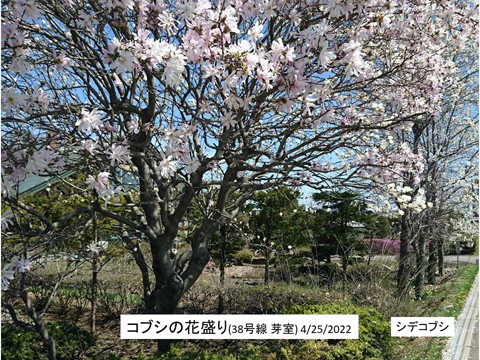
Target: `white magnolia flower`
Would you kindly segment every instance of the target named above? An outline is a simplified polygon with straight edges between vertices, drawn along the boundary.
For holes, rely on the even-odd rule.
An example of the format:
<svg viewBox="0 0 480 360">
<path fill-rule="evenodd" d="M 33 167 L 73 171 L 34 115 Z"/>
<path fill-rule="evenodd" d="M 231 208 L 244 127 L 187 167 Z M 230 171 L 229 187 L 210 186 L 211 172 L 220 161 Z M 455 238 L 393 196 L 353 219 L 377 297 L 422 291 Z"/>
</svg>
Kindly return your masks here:
<svg viewBox="0 0 480 360">
<path fill-rule="evenodd" d="M 281 60 L 289 61 L 290 62 L 294 60 L 296 56 L 293 48 L 289 46 L 290 45 L 285 46 L 282 39 L 277 39 L 279 40 L 276 40 L 272 43 L 271 52 L 274 59 Z"/>
<path fill-rule="evenodd" d="M 62 167 L 63 162 L 59 155 L 55 152 L 47 149 L 40 149 L 42 150 L 35 151 L 29 158 L 26 166 L 26 170 L 32 173 L 37 174 L 43 173 L 46 169 L 51 169 L 54 167 Z"/>
<path fill-rule="evenodd" d="M 127 50 L 119 49 L 117 58 L 110 64 L 110 68 L 114 70 L 116 74 L 121 74 L 125 72 L 129 72 L 133 71 L 136 67 L 138 63 L 136 56 L 131 52 Z"/>
<path fill-rule="evenodd" d="M 86 181 L 86 183 L 89 189 L 94 189 L 99 192 L 107 188 L 108 186 L 110 174 L 109 172 L 102 172 L 97 175 L 97 179 L 91 175 L 89 175 Z"/>
<path fill-rule="evenodd" d="M 346 54 L 342 61 L 343 62 L 348 64 L 346 68 L 347 72 L 347 77 L 357 76 L 362 73 L 366 67 L 365 63 L 363 59 L 362 48 L 362 44 L 358 41 L 352 39 L 347 43 L 342 46 L 342 50 L 344 50 Z"/>
<path fill-rule="evenodd" d="M 232 44 L 228 47 L 227 52 L 232 55 L 241 56 L 251 52 L 253 49 L 252 45 L 253 44 L 248 41 L 243 39 L 237 44 Z"/>
<path fill-rule="evenodd" d="M 146 60 L 148 59 L 153 66 L 156 66 L 164 63 L 164 60 L 168 55 L 172 49 L 172 45 L 163 41 L 148 39 L 145 43 L 143 50 L 142 59 Z"/>
<path fill-rule="evenodd" d="M 236 11 L 233 7 L 229 6 L 223 11 L 222 16 L 222 20 L 224 20 L 224 25 L 225 23 L 226 29 L 224 29 L 233 33 L 239 33 L 240 31 L 237 24 L 238 23 L 238 19 L 236 16 Z"/>
<path fill-rule="evenodd" d="M 87 246 L 86 251 L 91 253 L 93 257 L 94 256 L 98 256 L 99 254 L 99 248 L 95 245 L 97 244 L 92 243 L 91 245 Z"/>
<path fill-rule="evenodd" d="M 203 64 L 201 68 L 204 73 L 203 73 L 202 77 L 205 78 L 209 78 L 213 76 L 214 77 L 220 79 L 222 75 L 222 71 L 221 67 L 217 66 L 215 66 L 212 64 Z"/>
<path fill-rule="evenodd" d="M 173 35 L 176 25 L 178 22 L 175 18 L 171 13 L 167 11 L 163 11 L 158 17 L 159 22 L 159 26 L 163 29 L 161 30 L 167 31 L 169 35 Z"/>
<path fill-rule="evenodd" d="M 172 177 L 177 169 L 177 161 L 173 160 L 173 157 L 170 155 L 160 161 L 159 166 L 160 174 L 162 178 L 168 178 Z"/>
<path fill-rule="evenodd" d="M 97 143 L 94 141 L 90 139 L 88 139 L 82 141 L 82 148 L 86 151 L 93 155 L 95 150 L 97 146 Z"/>
<path fill-rule="evenodd" d="M 173 54 L 167 62 L 164 71 L 162 78 L 166 83 L 168 85 L 174 87 L 179 84 L 182 80 L 182 74 L 184 70 L 186 63 L 186 57 L 178 51 Z"/>
<path fill-rule="evenodd" d="M 15 89 L 8 89 L 2 92 L 1 100 L 2 110 L 3 111 L 4 111 L 8 114 L 10 114 L 12 109 L 13 109 L 25 106 L 28 99 L 28 96 L 25 94 L 21 94 L 16 92 Z"/>
<path fill-rule="evenodd" d="M 55 49 L 52 50 L 52 55 L 54 64 L 56 64 L 56 71 L 60 71 L 64 68 L 70 65 L 71 61 L 71 59 L 66 56 L 66 52 L 64 51 L 63 51 L 59 54 L 58 55 Z"/>
<path fill-rule="evenodd" d="M 225 127 L 225 129 L 228 129 L 236 125 L 237 121 L 233 115 L 233 113 L 232 112 L 228 112 L 222 117 L 221 122 L 223 127 Z"/>
<path fill-rule="evenodd" d="M 100 117 L 100 116 L 97 109 L 93 109 L 92 111 L 85 110 L 87 109 L 82 109 L 81 112 L 81 118 L 77 121 L 75 125 L 79 127 L 79 130 L 92 132 L 94 130 L 98 130 L 102 124 Z"/>
<path fill-rule="evenodd" d="M 322 66 L 327 67 L 330 65 L 333 60 L 335 60 L 336 56 L 334 52 L 329 50 L 326 49 L 328 48 L 323 48 L 320 53 L 319 60 L 322 65 Z"/>
<path fill-rule="evenodd" d="M 120 144 L 113 144 L 110 150 L 111 161 L 110 165 L 113 166 L 116 164 L 121 165 L 130 163 L 131 159 L 130 152 L 128 146 Z"/>
<path fill-rule="evenodd" d="M 263 25 L 256 23 L 254 23 L 256 24 L 249 29 L 248 34 L 252 40 L 256 40 L 260 39 L 263 35 L 262 31 L 263 29 Z"/>
<path fill-rule="evenodd" d="M 115 195 L 122 193 L 123 193 L 123 189 L 121 186 L 115 187 L 111 186 L 107 186 L 99 191 L 98 192 L 99 197 L 104 200 L 106 205 L 110 200 L 117 201 L 119 201 L 119 198 Z"/>
<path fill-rule="evenodd" d="M 185 169 L 189 174 L 193 173 L 197 170 L 200 165 L 200 163 L 198 159 L 196 158 L 191 158 L 190 156 L 185 159 L 184 160 L 185 165 Z"/>
<path fill-rule="evenodd" d="M 17 270 L 18 272 L 23 273 L 30 271 L 32 265 L 29 259 L 25 258 L 17 258 L 19 257 L 15 258 L 14 266 Z"/>
<path fill-rule="evenodd" d="M 139 131 L 139 123 L 138 118 L 134 118 L 129 121 L 127 126 L 128 128 L 129 133 L 133 134 L 137 134 Z"/>
</svg>

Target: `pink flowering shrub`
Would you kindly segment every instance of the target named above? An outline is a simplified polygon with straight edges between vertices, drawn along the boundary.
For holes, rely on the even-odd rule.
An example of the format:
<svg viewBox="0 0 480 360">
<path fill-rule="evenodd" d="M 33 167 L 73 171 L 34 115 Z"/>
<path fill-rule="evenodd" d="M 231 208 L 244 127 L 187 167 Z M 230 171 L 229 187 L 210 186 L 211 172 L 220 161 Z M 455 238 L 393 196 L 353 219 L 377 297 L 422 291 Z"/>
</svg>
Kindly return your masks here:
<svg viewBox="0 0 480 360">
<path fill-rule="evenodd" d="M 388 239 L 364 239 L 369 249 L 372 248 L 372 254 L 391 255 L 396 255 L 400 254 L 400 240 Z M 413 248 L 410 244 L 410 251 L 413 251 Z"/>
</svg>

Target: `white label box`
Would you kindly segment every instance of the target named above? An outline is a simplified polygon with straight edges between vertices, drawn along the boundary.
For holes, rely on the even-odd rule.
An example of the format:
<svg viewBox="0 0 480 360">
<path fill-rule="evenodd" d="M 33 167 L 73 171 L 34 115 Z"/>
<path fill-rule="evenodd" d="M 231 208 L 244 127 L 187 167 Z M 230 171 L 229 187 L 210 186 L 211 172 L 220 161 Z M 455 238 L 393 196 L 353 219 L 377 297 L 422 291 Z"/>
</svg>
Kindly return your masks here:
<svg viewBox="0 0 480 360">
<path fill-rule="evenodd" d="M 188 315 L 184 314 L 174 315 L 139 314 L 135 315 L 121 315 L 121 339 L 358 339 L 359 323 L 359 315 L 240 315 Z"/>
<path fill-rule="evenodd" d="M 450 337 L 454 336 L 455 326 L 455 317 L 391 317 L 391 337 Z"/>
</svg>

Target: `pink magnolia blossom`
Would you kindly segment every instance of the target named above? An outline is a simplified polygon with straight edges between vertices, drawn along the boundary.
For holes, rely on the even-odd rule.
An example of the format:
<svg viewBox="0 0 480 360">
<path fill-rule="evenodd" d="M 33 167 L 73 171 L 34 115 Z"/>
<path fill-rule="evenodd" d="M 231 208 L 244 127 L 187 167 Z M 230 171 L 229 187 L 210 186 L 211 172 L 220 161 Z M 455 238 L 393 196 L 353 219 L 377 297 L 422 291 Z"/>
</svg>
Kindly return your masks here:
<svg viewBox="0 0 480 360">
<path fill-rule="evenodd" d="M 18 93 L 15 89 L 11 88 L 10 89 L 6 89 L 2 91 L 1 101 L 2 107 L 2 111 L 4 111 L 8 114 L 10 114 L 12 110 L 25 107 L 28 99 L 28 95 L 22 93 Z"/>
<path fill-rule="evenodd" d="M 138 60 L 136 56 L 129 50 L 124 49 L 116 50 L 118 54 L 114 60 L 110 63 L 110 68 L 114 70 L 117 74 L 121 74 L 125 72 L 131 72 L 136 68 L 138 64 Z"/>
<path fill-rule="evenodd" d="M 34 20 L 38 18 L 40 16 L 41 12 L 40 8 L 38 7 L 37 6 L 34 0 L 24 0 L 19 2 L 19 10 L 28 18 Z"/>
<path fill-rule="evenodd" d="M 200 163 L 198 159 L 197 158 L 193 158 L 189 156 L 183 159 L 183 160 L 185 164 L 185 169 L 188 174 L 194 173 L 198 168 L 200 165 Z"/>
<path fill-rule="evenodd" d="M 65 51 L 61 51 L 61 53 L 57 55 L 57 53 L 55 49 L 54 50 L 53 48 L 52 53 L 53 60 L 56 65 L 56 71 L 60 71 L 64 68 L 70 65 L 71 61 L 71 59 L 70 58 L 66 56 L 66 52 Z"/>
<path fill-rule="evenodd" d="M 111 175 L 109 172 L 101 172 L 96 176 L 98 177 L 94 177 L 91 175 L 88 176 L 86 182 L 87 186 L 89 189 L 93 189 L 99 192 L 107 188 L 109 184 L 109 179 Z"/>
<path fill-rule="evenodd" d="M 113 144 L 110 150 L 111 161 L 110 165 L 112 166 L 117 165 L 122 165 L 130 163 L 131 159 L 129 147 L 127 145 L 119 144 Z"/>
<path fill-rule="evenodd" d="M 160 175 L 163 178 L 167 179 L 173 176 L 175 173 L 177 169 L 177 161 L 173 160 L 173 158 L 170 154 L 169 156 L 163 158 L 158 164 Z"/>
<path fill-rule="evenodd" d="M 97 147 L 97 143 L 94 141 L 90 139 L 88 139 L 82 141 L 82 148 L 86 151 L 91 155 L 93 155 Z"/>
<path fill-rule="evenodd" d="M 30 271 L 32 264 L 29 259 L 21 257 L 18 257 L 14 258 L 14 266 L 17 270 L 18 272 L 23 273 Z"/>
<path fill-rule="evenodd" d="M 47 149 L 42 149 L 35 152 L 28 158 L 28 160 L 26 167 L 26 171 L 35 174 L 41 174 L 47 171 L 47 170 L 52 171 L 61 169 L 64 165 L 64 160 L 59 154 L 54 151 Z"/>
<path fill-rule="evenodd" d="M 186 63 L 186 57 L 178 51 L 175 51 L 167 61 L 162 78 L 166 83 L 168 85 L 174 87 L 182 81 L 182 74 L 184 70 Z"/>
<path fill-rule="evenodd" d="M 100 129 L 100 127 L 102 124 L 101 120 L 100 115 L 97 109 L 94 109 L 90 111 L 83 109 L 81 111 L 81 118 L 77 120 L 76 124 L 75 125 L 79 127 L 79 130 L 84 131 L 92 132 L 92 131 Z"/>
<path fill-rule="evenodd" d="M 225 129 L 229 129 L 235 126 L 237 122 L 237 121 L 233 113 L 232 112 L 228 112 L 223 116 L 221 121 L 223 126 Z"/>
</svg>

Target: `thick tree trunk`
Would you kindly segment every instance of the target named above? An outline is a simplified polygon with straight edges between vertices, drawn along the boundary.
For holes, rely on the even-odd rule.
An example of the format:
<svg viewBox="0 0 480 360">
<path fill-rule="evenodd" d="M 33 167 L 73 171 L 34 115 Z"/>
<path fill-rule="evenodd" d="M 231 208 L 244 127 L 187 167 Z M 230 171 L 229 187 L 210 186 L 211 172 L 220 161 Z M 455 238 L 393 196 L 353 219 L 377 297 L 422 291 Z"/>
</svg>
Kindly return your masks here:
<svg viewBox="0 0 480 360">
<path fill-rule="evenodd" d="M 409 231 L 407 220 L 407 215 L 403 215 L 401 221 L 400 248 L 399 268 L 397 275 L 397 295 L 402 298 L 408 294 L 410 278 L 410 255 L 409 251 L 410 241 Z"/>
<path fill-rule="evenodd" d="M 155 279 L 155 287 L 151 294 L 149 304 L 154 307 L 146 310 L 148 313 L 157 314 L 174 314 L 183 294 L 192 286 L 201 274 L 210 257 L 207 246 L 207 240 L 216 229 L 210 222 L 202 227 L 199 231 L 196 238 L 192 239 L 192 255 L 187 268 L 180 276 L 175 270 L 174 263 L 170 256 L 170 249 L 166 247 L 164 243 L 171 244 L 174 239 L 170 239 L 168 234 L 163 238 L 161 237 L 150 242 L 151 244 L 153 258 L 152 260 Z M 170 351 L 172 340 L 157 340 L 157 349 L 159 353 L 165 353 Z"/>
<path fill-rule="evenodd" d="M 220 256 L 220 295 L 219 293 L 217 312 L 218 314 L 222 314 L 224 310 L 224 293 L 225 273 L 226 251 L 226 242 L 227 240 L 226 235 L 226 231 L 225 226 L 221 226 L 221 233 Z"/>
<path fill-rule="evenodd" d="M 174 273 L 172 277 L 161 286 L 154 290 L 151 295 L 152 299 L 149 303 L 154 305 L 153 308 L 147 309 L 147 313 L 154 314 L 174 314 L 183 294 L 187 290 L 185 287 L 185 283 L 178 274 Z M 170 339 L 157 340 L 157 351 L 161 354 L 169 352 L 174 341 Z M 201 268 L 203 269 L 206 264 L 206 260 Z"/>
<path fill-rule="evenodd" d="M 183 282 L 179 283 L 175 281 L 181 278 L 179 276 L 178 278 L 167 283 L 161 288 L 152 292 L 151 297 L 153 298 L 148 302 L 154 305 L 153 308 L 147 309 L 147 313 L 152 314 L 174 314 L 180 300 L 181 296 L 181 290 L 179 290 L 179 285 L 184 283 Z M 171 346 L 174 340 L 168 339 L 161 339 L 157 341 L 157 352 L 161 354 L 167 353 L 171 350 Z"/>
<path fill-rule="evenodd" d="M 436 249 L 436 241 L 432 239 L 431 238 L 429 245 L 429 250 L 428 267 L 427 276 L 428 284 L 433 285 L 435 284 L 436 274 L 436 266 L 437 262 Z"/>
</svg>

